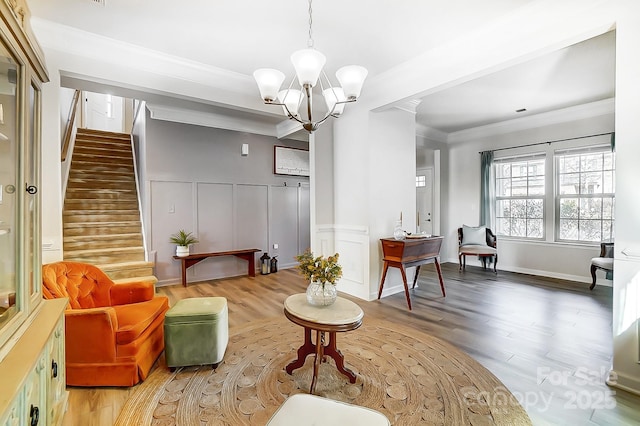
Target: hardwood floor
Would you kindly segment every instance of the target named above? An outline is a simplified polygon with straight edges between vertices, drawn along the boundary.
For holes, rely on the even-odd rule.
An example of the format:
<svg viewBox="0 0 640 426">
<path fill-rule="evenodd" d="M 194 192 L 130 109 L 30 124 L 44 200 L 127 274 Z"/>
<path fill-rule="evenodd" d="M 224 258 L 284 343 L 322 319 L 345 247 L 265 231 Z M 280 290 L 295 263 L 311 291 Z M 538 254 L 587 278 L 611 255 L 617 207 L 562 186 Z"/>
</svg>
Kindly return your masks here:
<svg viewBox="0 0 640 426">
<path fill-rule="evenodd" d="M 422 269 L 417 288 L 411 291 L 413 311 L 408 311 L 404 294 L 399 293 L 377 301 L 368 302 L 352 298 L 365 312 L 365 318 L 376 318 L 413 326 L 449 342 L 465 351 L 494 373 L 521 402 L 536 425 L 640 425 L 640 397 L 608 386 L 604 382 L 611 364 L 612 332 L 612 288 L 599 286 L 590 292 L 587 284 L 557 280 L 498 271 L 498 275 L 471 266 L 461 273 L 456 264 L 443 264 L 442 268 L 448 297 L 442 297 L 433 265 L 426 265 Z M 186 297 L 223 296 L 228 299 L 230 328 L 255 320 L 282 315 L 282 303 L 289 294 L 304 292 L 307 283 L 293 270 L 282 270 L 278 273 L 254 278 L 241 277 L 191 284 L 186 288 L 178 285 L 158 288 L 158 293 L 167 295 L 172 303 Z M 70 388 L 70 403 L 63 425 L 111 425 L 130 394 L 135 388 Z"/>
</svg>

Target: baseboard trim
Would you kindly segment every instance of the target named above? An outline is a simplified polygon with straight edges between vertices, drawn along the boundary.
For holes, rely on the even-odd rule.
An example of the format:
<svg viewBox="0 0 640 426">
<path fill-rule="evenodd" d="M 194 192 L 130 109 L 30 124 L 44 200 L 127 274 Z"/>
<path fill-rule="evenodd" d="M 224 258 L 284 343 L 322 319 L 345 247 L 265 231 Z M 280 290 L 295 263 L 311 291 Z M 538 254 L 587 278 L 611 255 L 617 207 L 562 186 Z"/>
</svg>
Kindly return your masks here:
<svg viewBox="0 0 640 426">
<path fill-rule="evenodd" d="M 617 379 L 613 380 L 608 379 L 606 382 L 608 386 L 622 390 L 636 395 L 640 395 L 640 382 L 637 378 L 633 378 L 623 374 L 618 373 L 612 369 L 609 374 L 609 378 L 615 377 Z M 624 383 L 619 383 L 622 381 Z"/>
<path fill-rule="evenodd" d="M 503 271 L 518 273 L 562 280 L 572 281 L 580 283 L 586 283 L 590 284 L 592 282 L 591 277 L 579 276 L 569 274 L 565 274 L 548 271 L 508 266 L 501 266 L 499 262 L 497 268 L 498 272 Z M 612 287 L 612 281 L 598 278 L 595 285 L 599 286 Z M 458 261 L 449 260 L 445 263 L 452 263 L 459 265 Z M 478 261 L 478 265 L 472 264 L 470 266 L 477 266 L 481 267 L 482 266 Z M 470 265 L 468 261 L 466 265 Z"/>
</svg>

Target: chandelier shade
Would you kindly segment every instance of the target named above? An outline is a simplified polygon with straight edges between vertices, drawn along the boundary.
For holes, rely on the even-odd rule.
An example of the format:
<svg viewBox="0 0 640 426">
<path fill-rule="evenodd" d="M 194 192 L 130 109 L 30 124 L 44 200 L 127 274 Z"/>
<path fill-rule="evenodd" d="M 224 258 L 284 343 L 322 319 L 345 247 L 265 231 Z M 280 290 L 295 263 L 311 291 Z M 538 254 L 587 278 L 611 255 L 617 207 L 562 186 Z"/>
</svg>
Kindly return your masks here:
<svg viewBox="0 0 640 426">
<path fill-rule="evenodd" d="M 299 116 L 298 111 L 302 97 L 302 91 L 295 89 L 289 89 L 287 90 L 283 90 L 278 93 L 278 97 L 279 101 L 283 104 L 283 108 L 285 115 L 291 115 L 295 117 Z"/>
<path fill-rule="evenodd" d="M 320 52 L 311 48 L 296 51 L 291 56 L 291 61 L 294 67 L 298 81 L 301 86 L 307 85 L 314 87 L 316 84 L 326 62 L 326 57 Z"/>
<path fill-rule="evenodd" d="M 352 65 L 348 66 L 345 66 L 337 70 L 336 76 L 342 87 L 346 99 L 357 99 L 360 95 L 363 84 L 368 72 L 364 67 L 356 65 Z"/>
<path fill-rule="evenodd" d="M 288 117 L 301 123 L 303 128 L 311 133 L 330 117 L 338 117 L 343 113 L 345 104 L 356 101 L 360 94 L 365 79 L 368 73 L 365 67 L 354 65 L 345 66 L 336 71 L 336 76 L 341 86 L 333 86 L 323 70 L 327 57 L 313 47 L 312 28 L 312 0 L 309 0 L 309 33 L 308 48 L 296 51 L 290 56 L 296 75 L 286 89 L 280 90 L 285 77 L 282 72 L 272 69 L 258 69 L 253 74 L 259 89 L 261 97 L 266 104 L 282 106 L 284 112 Z M 313 118 L 313 89 L 320 81 L 320 89 L 328 111 L 318 120 Z M 298 110 L 306 98 L 306 118 L 302 117 Z M 296 77 L 299 85 L 294 87 Z"/>
<path fill-rule="evenodd" d="M 266 102 L 271 102 L 275 101 L 278 95 L 278 92 L 286 76 L 281 72 L 279 70 L 262 68 L 255 71 L 253 75 L 258 85 L 261 97 Z"/>
<path fill-rule="evenodd" d="M 343 113 L 344 109 L 344 103 L 346 100 L 343 89 L 340 87 L 334 87 L 332 88 L 328 88 L 323 91 L 323 95 L 325 102 L 328 111 L 333 111 L 332 116 L 337 117 Z"/>
</svg>

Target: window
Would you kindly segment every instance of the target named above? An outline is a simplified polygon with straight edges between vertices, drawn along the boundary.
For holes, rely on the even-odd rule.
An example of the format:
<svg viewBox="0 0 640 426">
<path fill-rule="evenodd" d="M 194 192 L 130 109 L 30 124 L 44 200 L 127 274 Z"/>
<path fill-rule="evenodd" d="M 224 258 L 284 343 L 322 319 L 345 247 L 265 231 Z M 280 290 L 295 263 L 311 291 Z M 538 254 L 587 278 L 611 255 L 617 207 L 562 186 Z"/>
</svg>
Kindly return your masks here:
<svg viewBox="0 0 640 426">
<path fill-rule="evenodd" d="M 514 157 L 495 160 L 496 229 L 497 235 L 538 239 L 544 238 L 545 172 L 545 154 L 540 154 L 524 157 Z"/>
<path fill-rule="evenodd" d="M 416 187 L 425 187 L 426 185 L 426 176 L 424 175 L 418 175 L 420 176 L 416 176 Z"/>
<path fill-rule="evenodd" d="M 614 236 L 613 232 L 615 188 L 615 156 L 608 145 L 589 149 L 560 151 L 556 152 L 556 236 L 558 241 L 598 242 L 612 240 Z"/>
</svg>

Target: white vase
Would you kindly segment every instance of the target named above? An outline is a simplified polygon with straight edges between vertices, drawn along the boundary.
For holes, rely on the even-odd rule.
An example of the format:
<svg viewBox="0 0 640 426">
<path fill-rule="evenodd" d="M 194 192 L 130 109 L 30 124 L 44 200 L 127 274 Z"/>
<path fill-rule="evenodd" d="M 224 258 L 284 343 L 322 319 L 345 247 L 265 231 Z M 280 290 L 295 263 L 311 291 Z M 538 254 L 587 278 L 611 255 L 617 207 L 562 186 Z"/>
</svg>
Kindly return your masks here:
<svg viewBox="0 0 640 426">
<path fill-rule="evenodd" d="M 308 303 L 315 306 L 326 306 L 330 305 L 334 303 L 337 297 L 337 293 L 336 286 L 328 282 L 324 284 L 315 281 L 310 283 L 307 289 L 306 294 Z"/>
<path fill-rule="evenodd" d="M 393 235 L 395 240 L 404 240 L 406 236 L 405 232 L 402 228 L 402 220 L 399 220 L 395 223 Z"/>
<path fill-rule="evenodd" d="M 190 253 L 189 246 L 176 246 L 176 256 L 180 257 L 184 257 L 189 255 Z"/>
</svg>

